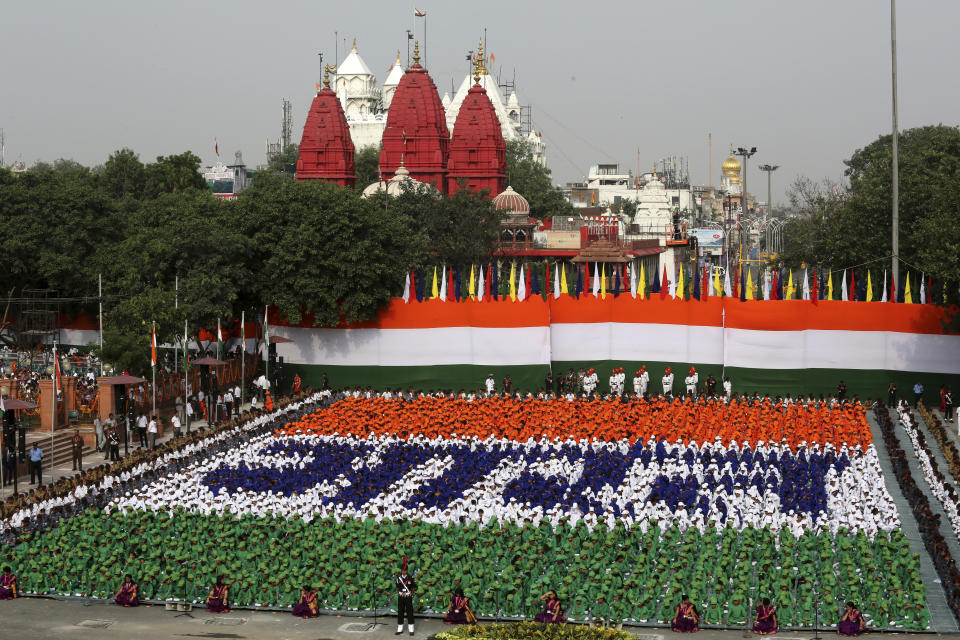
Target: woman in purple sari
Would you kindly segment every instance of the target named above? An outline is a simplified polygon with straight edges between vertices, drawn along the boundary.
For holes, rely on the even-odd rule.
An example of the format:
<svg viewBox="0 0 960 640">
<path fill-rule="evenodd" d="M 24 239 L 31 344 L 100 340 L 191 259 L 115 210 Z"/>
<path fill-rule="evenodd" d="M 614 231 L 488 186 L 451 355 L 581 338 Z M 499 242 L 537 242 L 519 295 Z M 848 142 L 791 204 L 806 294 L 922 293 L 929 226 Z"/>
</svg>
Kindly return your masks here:
<svg viewBox="0 0 960 640">
<path fill-rule="evenodd" d="M 755 620 L 753 627 L 753 633 L 760 635 L 769 635 L 778 632 L 778 624 L 776 614 L 776 607 L 771 604 L 769 598 L 764 597 L 760 605 L 757 606 Z"/>
<path fill-rule="evenodd" d="M 313 618 L 318 616 L 318 598 L 316 590 L 307 585 L 302 587 L 300 598 L 293 608 L 292 615 L 305 618 Z"/>
<path fill-rule="evenodd" d="M 698 631 L 699 615 L 695 606 L 690 601 L 688 595 L 684 594 L 680 603 L 675 610 L 675 615 L 672 621 L 672 630 L 676 632 L 685 633 L 692 633 Z"/>
<path fill-rule="evenodd" d="M 476 624 L 477 620 L 470 607 L 469 602 L 469 598 L 465 596 L 462 588 L 457 587 L 443 618 L 443 623 L 456 625 L 465 624 Z"/>
<path fill-rule="evenodd" d="M 548 623 L 564 623 L 566 622 L 562 605 L 555 591 L 551 590 L 541 596 L 540 600 L 546 602 L 544 610 L 535 617 L 535 622 Z"/>
<path fill-rule="evenodd" d="M 221 575 L 217 579 L 216 583 L 211 589 L 209 594 L 206 599 L 207 610 L 214 613 L 226 613 L 230 612 L 228 604 L 228 586 L 225 582 L 225 576 Z"/>
<path fill-rule="evenodd" d="M 841 619 L 838 624 L 838 635 L 853 637 L 858 636 L 865 631 L 865 621 L 862 612 L 856 608 L 853 602 L 847 602 L 845 611 Z"/>
<path fill-rule="evenodd" d="M 8 600 L 18 597 L 16 580 L 16 576 L 12 573 L 12 569 L 8 566 L 4 566 L 2 570 L 2 575 L 0 575 L 0 600 Z"/>
<path fill-rule="evenodd" d="M 128 607 L 135 607 L 139 606 L 138 585 L 132 579 L 131 573 L 124 576 L 124 581 L 115 596 L 115 603 L 121 606 Z"/>
</svg>

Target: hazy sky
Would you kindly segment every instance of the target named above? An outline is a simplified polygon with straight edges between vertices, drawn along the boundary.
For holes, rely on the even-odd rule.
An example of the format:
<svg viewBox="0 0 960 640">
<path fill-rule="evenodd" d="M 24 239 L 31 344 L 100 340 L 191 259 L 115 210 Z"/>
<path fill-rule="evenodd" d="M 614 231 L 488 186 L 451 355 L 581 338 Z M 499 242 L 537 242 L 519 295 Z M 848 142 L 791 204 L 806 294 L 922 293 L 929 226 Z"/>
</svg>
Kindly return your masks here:
<svg viewBox="0 0 960 640">
<path fill-rule="evenodd" d="M 516 77 L 521 102 L 532 105 L 535 127 L 542 131 L 556 183 L 584 178 L 591 164 L 616 161 L 629 168 L 647 170 L 658 157 L 688 155 L 694 183 L 708 183 L 707 134 L 712 132 L 714 185 L 729 144 L 759 147 L 750 165 L 749 187 L 765 200 L 765 177 L 754 168 L 763 162 L 782 165 L 775 175 L 775 203 L 794 176 L 841 178 L 844 158 L 890 129 L 889 0 L 725 0 L 591 2 L 523 1 L 444 2 L 418 0 L 427 12 L 427 67 L 442 93 L 466 74 L 465 55 L 487 28 L 488 50 L 496 56 L 493 71 Z M 333 60 L 337 30 L 341 61 L 355 36 L 362 56 L 381 82 L 399 47 L 406 58 L 406 30 L 413 27 L 413 3 L 367 0 L 363 2 L 108 2 L 5 2 L 0 23 L 4 60 L 0 77 L 0 127 L 6 132 L 8 165 L 20 154 L 27 163 L 64 157 L 90 165 L 102 163 L 115 148 L 131 147 L 145 160 L 190 149 L 207 162 L 214 161 L 214 135 L 226 160 L 241 149 L 248 165 L 264 162 L 264 140 L 279 138 L 281 97 L 292 99 L 297 143 L 319 73 L 318 51 Z M 960 88 L 955 67 L 960 58 L 960 3 L 956 0 L 903 0 L 897 5 L 901 128 L 938 123 L 957 125 L 960 118 Z M 417 38 L 422 40 L 423 19 L 417 19 Z"/>
</svg>

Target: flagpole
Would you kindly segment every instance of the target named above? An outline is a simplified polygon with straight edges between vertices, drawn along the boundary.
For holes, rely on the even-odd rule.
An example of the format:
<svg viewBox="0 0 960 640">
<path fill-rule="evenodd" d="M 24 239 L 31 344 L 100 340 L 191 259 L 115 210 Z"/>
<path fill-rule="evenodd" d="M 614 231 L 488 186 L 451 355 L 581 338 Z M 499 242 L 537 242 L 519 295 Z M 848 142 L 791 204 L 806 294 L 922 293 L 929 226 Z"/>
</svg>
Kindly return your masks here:
<svg viewBox="0 0 960 640">
<path fill-rule="evenodd" d="M 269 334 L 268 315 L 269 305 L 265 305 L 264 322 L 264 337 L 266 349 L 265 356 L 265 377 L 268 382 L 270 380 L 269 373 Z"/>
<path fill-rule="evenodd" d="M 189 433 L 189 415 L 187 411 L 188 395 L 188 377 L 187 360 L 188 346 L 187 321 L 185 318 L 185 324 L 183 348 L 184 365 L 183 370 L 184 379 L 183 383 L 184 405 L 183 403 L 184 411 L 183 420 L 186 431 Z"/>
<path fill-rule="evenodd" d="M 157 366 L 156 359 L 154 356 L 153 360 L 152 373 L 152 419 L 156 414 L 156 370 Z M 152 342 L 151 347 L 154 354 L 156 353 L 156 349 L 155 345 L 156 341 L 155 322 L 152 322 L 152 335 L 151 340 Z"/>
<path fill-rule="evenodd" d="M 51 435 L 50 458 L 50 465 L 49 470 L 51 481 L 53 478 L 53 464 L 54 436 L 56 420 L 56 409 L 57 405 L 56 401 L 57 387 L 58 361 L 56 339 L 54 342 L 53 355 L 52 397 L 51 404 L 52 408 L 51 421 Z"/>
<path fill-rule="evenodd" d="M 98 274 L 98 290 L 99 312 L 99 325 L 100 367 L 99 375 L 103 375 L 103 308 L 102 299 L 102 274 Z"/>
<path fill-rule="evenodd" d="M 245 311 L 242 311 L 241 318 L 241 361 L 240 408 L 242 411 L 244 397 L 245 377 L 245 358 L 246 354 L 245 331 Z"/>
</svg>

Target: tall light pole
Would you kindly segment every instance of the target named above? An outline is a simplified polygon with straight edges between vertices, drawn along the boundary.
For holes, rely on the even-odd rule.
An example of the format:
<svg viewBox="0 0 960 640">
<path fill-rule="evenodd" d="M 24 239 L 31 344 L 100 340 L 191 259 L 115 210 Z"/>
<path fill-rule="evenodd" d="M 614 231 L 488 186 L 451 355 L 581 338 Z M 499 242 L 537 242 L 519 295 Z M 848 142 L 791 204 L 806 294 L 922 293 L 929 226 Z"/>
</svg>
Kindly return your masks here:
<svg viewBox="0 0 960 640">
<path fill-rule="evenodd" d="M 891 49 L 892 73 L 892 185 L 892 281 L 899 292 L 898 270 L 899 238 L 899 215 L 898 208 L 899 192 L 898 169 L 898 112 L 897 79 L 896 26 L 896 19 L 895 0 L 891 0 Z"/>
<path fill-rule="evenodd" d="M 744 214 L 748 214 L 747 201 L 747 175 L 748 161 L 757 151 L 757 147 L 744 148 L 746 147 L 738 147 L 734 154 L 741 156 L 743 160 L 742 192 L 741 197 L 741 207 Z M 738 230 L 738 240 L 740 247 L 740 254 L 742 259 L 742 228 Z"/>
<path fill-rule="evenodd" d="M 758 167 L 761 171 L 767 172 L 768 176 L 768 201 L 767 210 L 768 214 L 772 213 L 771 176 L 772 172 L 777 170 L 780 166 L 778 165 L 763 164 Z"/>
</svg>

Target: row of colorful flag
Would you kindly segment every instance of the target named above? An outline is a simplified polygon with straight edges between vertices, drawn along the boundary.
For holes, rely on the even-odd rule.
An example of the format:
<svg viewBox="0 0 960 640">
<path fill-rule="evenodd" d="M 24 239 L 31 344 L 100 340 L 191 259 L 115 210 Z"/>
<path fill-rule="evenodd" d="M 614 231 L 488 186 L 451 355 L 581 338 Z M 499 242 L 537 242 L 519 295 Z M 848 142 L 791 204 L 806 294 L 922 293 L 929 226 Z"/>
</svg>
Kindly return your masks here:
<svg viewBox="0 0 960 640">
<path fill-rule="evenodd" d="M 404 302 L 431 300 L 524 300 L 531 296 L 552 297 L 590 295 L 603 298 L 625 294 L 642 299 L 655 296 L 662 298 L 703 300 L 713 297 L 734 297 L 744 300 L 809 300 L 815 303 L 820 300 L 865 301 L 936 304 L 935 286 L 931 277 L 903 272 L 903 287 L 899 291 L 885 269 L 877 279 L 869 269 L 865 275 L 852 269 L 839 271 L 801 270 L 777 269 L 737 267 L 732 278 L 729 269 L 721 278 L 720 271 L 683 265 L 672 275 L 664 265 L 662 275 L 655 269 L 649 278 L 644 264 L 584 263 L 580 264 L 536 262 L 504 265 L 496 263 L 465 268 L 450 266 L 413 270 L 406 275 L 403 296 Z"/>
</svg>

